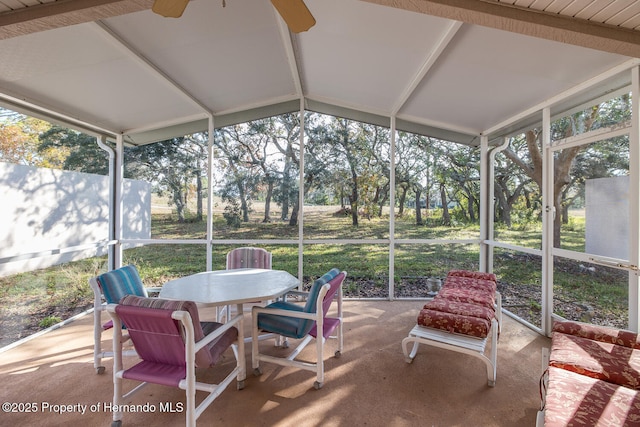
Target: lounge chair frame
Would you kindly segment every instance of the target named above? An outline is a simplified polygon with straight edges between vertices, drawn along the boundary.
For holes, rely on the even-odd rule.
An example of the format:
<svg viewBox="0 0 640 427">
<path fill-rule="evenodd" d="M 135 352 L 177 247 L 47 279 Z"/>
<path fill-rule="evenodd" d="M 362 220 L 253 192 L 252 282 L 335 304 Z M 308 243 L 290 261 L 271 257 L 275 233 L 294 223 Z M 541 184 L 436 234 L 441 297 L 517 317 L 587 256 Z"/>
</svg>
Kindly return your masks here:
<svg viewBox="0 0 640 427">
<path fill-rule="evenodd" d="M 492 319 L 491 323 L 490 334 L 484 338 L 480 338 L 457 333 L 453 333 L 442 330 L 415 325 L 406 338 L 402 339 L 402 349 L 407 363 L 412 363 L 416 356 L 420 344 L 427 345 L 461 353 L 471 355 L 485 362 L 489 386 L 494 387 L 496 382 L 497 370 L 497 349 L 500 327 L 502 320 L 502 311 L 501 294 L 496 291 L 496 318 Z M 486 354 L 486 345 L 490 338 L 491 341 L 490 352 L 488 356 Z M 408 348 L 412 345 L 411 349 Z"/>
</svg>

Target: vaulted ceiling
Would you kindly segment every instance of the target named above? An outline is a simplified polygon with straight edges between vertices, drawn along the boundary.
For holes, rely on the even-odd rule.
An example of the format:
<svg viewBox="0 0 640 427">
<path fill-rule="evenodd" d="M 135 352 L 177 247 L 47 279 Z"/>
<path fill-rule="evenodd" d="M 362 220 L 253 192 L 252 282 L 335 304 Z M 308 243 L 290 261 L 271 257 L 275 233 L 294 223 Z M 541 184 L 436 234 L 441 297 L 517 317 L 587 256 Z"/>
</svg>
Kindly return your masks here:
<svg viewBox="0 0 640 427">
<path fill-rule="evenodd" d="M 163 18 L 151 12 L 152 0 L 0 0 L 0 105 L 108 137 L 123 134 L 127 143 L 142 144 L 206 129 L 211 115 L 216 127 L 300 109 L 301 102 L 309 110 L 338 115 L 388 126 L 393 117 L 398 128 L 474 145 L 482 133 L 504 133 L 513 119 L 567 91 L 575 91 L 574 100 L 561 104 L 566 109 L 587 99 L 629 87 L 629 67 L 637 65 L 640 57 L 640 2 L 629 0 L 304 0 L 318 23 L 307 32 L 291 34 L 268 0 L 191 0 L 182 18 Z M 575 89 L 594 81 L 602 83 L 587 93 Z"/>
</svg>

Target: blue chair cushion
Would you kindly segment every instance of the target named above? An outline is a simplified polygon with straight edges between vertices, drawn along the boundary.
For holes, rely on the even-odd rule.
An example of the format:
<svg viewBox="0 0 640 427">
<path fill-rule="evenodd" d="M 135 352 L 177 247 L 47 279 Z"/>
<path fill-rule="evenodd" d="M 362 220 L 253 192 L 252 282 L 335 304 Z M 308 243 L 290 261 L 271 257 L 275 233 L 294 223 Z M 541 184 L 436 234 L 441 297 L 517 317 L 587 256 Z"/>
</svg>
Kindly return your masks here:
<svg viewBox="0 0 640 427">
<path fill-rule="evenodd" d="M 134 265 L 128 265 L 115 270 L 110 271 L 97 277 L 98 284 L 99 284 L 105 299 L 108 303 L 117 304 L 125 295 L 132 295 L 145 297 L 146 293 L 143 284 L 136 268 Z"/>
<path fill-rule="evenodd" d="M 279 315 L 273 315 L 261 312 L 258 316 L 258 328 L 264 331 L 275 333 L 288 337 L 298 339 L 302 338 L 307 335 L 315 324 L 315 321 L 310 319 L 302 319 Z M 304 307 L 295 304 L 279 301 L 270 304 L 265 308 L 281 309 L 309 313 L 315 313 L 317 304 L 317 300 L 321 287 L 337 276 L 341 272 L 338 268 L 334 268 L 313 282 L 306 303 Z"/>
<path fill-rule="evenodd" d="M 303 319 L 285 316 L 260 313 L 258 316 L 258 328 L 262 330 L 297 339 L 304 337 L 306 334 L 301 328 Z M 303 312 L 303 307 L 295 304 L 281 301 L 277 301 L 265 307 L 272 309 L 281 309 L 299 312 Z"/>
</svg>

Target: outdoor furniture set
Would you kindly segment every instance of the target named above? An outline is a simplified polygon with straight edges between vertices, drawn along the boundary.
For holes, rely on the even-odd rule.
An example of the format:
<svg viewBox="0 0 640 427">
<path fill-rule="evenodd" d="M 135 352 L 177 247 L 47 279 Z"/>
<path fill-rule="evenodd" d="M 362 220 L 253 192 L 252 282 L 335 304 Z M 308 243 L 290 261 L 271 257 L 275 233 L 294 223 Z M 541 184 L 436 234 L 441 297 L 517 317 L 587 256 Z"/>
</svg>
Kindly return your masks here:
<svg viewBox="0 0 640 427">
<path fill-rule="evenodd" d="M 114 357 L 114 408 L 124 407 L 128 399 L 150 383 L 180 388 L 186 391 L 186 425 L 194 426 L 198 417 L 226 388 L 236 377 L 238 389 L 243 388 L 246 375 L 244 344 L 243 303 L 273 300 L 298 287 L 298 279 L 284 271 L 259 268 L 244 268 L 200 273 L 170 281 L 163 286 L 158 298 L 149 298 L 143 288 L 136 268 L 131 265 L 114 270 L 91 279 L 90 284 L 96 294 L 95 341 L 95 363 L 98 374 L 105 373 L 100 358 L 110 356 Z M 263 307 L 253 306 L 252 324 L 253 351 L 252 356 L 254 374 L 260 375 L 259 361 L 264 361 L 316 371 L 315 389 L 320 389 L 324 380 L 324 344 L 333 332 L 337 333 L 338 343 L 337 358 L 341 354 L 343 342 L 342 333 L 342 284 L 347 273 L 334 268 L 313 282 L 309 292 L 304 293 L 306 303 L 302 305 L 280 300 Z M 259 353 L 257 342 L 264 335 L 278 337 L 302 339 L 294 352 L 283 359 Z M 213 368 L 229 347 L 237 362 L 218 385 L 196 381 L 195 368 Z M 221 307 L 237 305 L 235 316 L 229 317 L 230 310 L 226 310 L 226 322 L 200 322 L 197 305 Z M 309 363 L 296 360 L 302 349 L 315 339 L 317 363 Z M 101 350 L 101 333 L 108 328 L 113 330 L 113 352 L 107 353 Z M 123 356 L 136 356 L 141 361 L 130 367 L 124 369 Z M 127 393 L 123 393 L 123 379 L 141 382 Z M 337 317 L 326 316 L 334 298 L 338 302 Z M 123 413 L 114 410 L 112 426 L 121 426 Z M 99 316 L 105 308 L 113 320 L 103 325 Z M 207 396 L 196 406 L 196 391 L 206 392 Z M 129 353 L 123 351 L 123 345 L 129 341 L 132 345 Z"/>
<path fill-rule="evenodd" d="M 316 280 L 305 294 L 304 304 L 278 299 L 298 286 L 298 280 L 287 272 L 262 268 L 242 268 L 199 273 L 170 281 L 163 286 L 158 298 L 148 298 L 135 266 L 125 266 L 89 280 L 96 296 L 95 339 L 95 366 L 99 374 L 104 372 L 100 358 L 114 355 L 114 406 L 119 407 L 149 382 L 179 388 L 186 391 L 186 425 L 194 425 L 198 417 L 225 389 L 236 377 L 238 390 L 243 388 L 246 376 L 244 342 L 243 303 L 277 300 L 265 306 L 253 305 L 251 337 L 253 374 L 261 375 L 260 362 L 264 361 L 316 372 L 315 389 L 321 388 L 324 381 L 324 343 L 334 332 L 339 342 L 335 357 L 340 357 L 343 347 L 342 304 L 342 285 L 347 273 L 334 268 Z M 409 362 L 415 357 L 419 344 L 431 345 L 480 357 L 486 363 L 490 386 L 495 384 L 497 344 L 500 315 L 500 295 L 496 291 L 496 280 L 493 274 L 456 270 L 449 273 L 441 290 L 421 311 L 416 325 L 401 344 Z M 219 384 L 207 384 L 196 380 L 195 367 L 214 367 L 227 348 L 232 348 L 236 363 Z M 287 338 L 300 340 L 300 344 L 286 357 L 278 357 L 261 353 L 258 343 L 262 336 L 276 337 L 276 344 L 288 347 Z M 200 322 L 198 305 L 226 308 L 226 322 Z M 101 351 L 101 332 L 107 328 L 113 328 L 113 354 Z M 316 362 L 298 361 L 297 356 L 314 339 L 316 343 Z M 248 252 L 235 254 L 236 260 L 265 260 L 264 253 L 254 257 Z M 135 380 L 142 383 L 127 393 L 123 393 L 123 379 Z M 104 325 L 100 323 L 100 312 L 105 309 L 101 299 L 107 300 L 106 310 L 113 320 Z M 123 356 L 134 355 L 141 360 L 131 367 L 124 369 Z M 121 426 L 123 413 L 114 411 L 112 426 Z M 333 317 L 327 315 L 333 300 L 337 300 L 337 314 Z M 484 356 L 485 344 L 491 338 L 491 358 Z M 207 396 L 196 405 L 196 391 L 206 392 Z M 123 345 L 130 340 L 133 348 L 128 354 L 123 351 Z M 235 317 L 230 316 L 230 305 L 236 305 Z M 412 342 L 414 346 L 410 353 L 408 347 Z"/>
</svg>

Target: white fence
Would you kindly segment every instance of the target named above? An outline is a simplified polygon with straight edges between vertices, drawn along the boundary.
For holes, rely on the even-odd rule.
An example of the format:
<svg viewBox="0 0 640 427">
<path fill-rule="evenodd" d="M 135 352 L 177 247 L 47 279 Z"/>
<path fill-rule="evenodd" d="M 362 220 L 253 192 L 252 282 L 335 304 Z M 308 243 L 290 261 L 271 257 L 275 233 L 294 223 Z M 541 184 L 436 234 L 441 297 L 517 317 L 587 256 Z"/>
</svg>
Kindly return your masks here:
<svg viewBox="0 0 640 427">
<path fill-rule="evenodd" d="M 109 178 L 105 176 L 16 165 L 0 162 L 0 250 L 0 277 L 47 267 L 61 263 L 107 253 L 105 247 L 96 247 L 97 243 L 109 241 Z M 123 234 L 125 238 L 150 238 L 151 220 L 151 186 L 147 182 L 125 179 L 124 191 Z M 70 251 L 74 247 L 84 249 Z"/>
</svg>

